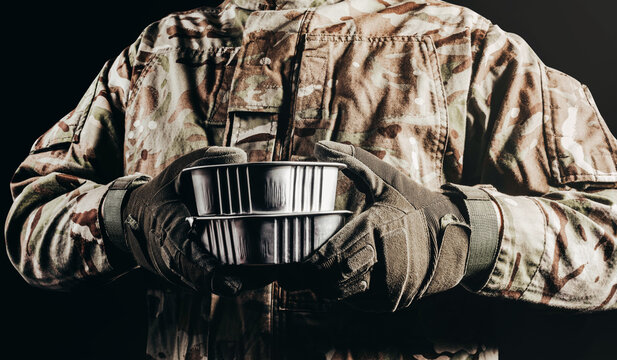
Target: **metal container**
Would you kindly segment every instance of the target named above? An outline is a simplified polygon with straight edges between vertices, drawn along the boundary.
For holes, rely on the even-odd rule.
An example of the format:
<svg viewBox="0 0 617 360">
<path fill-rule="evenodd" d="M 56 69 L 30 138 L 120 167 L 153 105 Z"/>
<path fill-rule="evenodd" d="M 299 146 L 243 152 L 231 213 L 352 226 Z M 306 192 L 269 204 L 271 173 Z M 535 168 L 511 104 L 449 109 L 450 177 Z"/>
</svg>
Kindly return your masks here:
<svg viewBox="0 0 617 360">
<path fill-rule="evenodd" d="M 322 212 L 334 210 L 338 171 L 346 166 L 338 163 L 277 161 L 279 162 L 262 162 L 222 165 L 207 165 L 188 168 L 182 171 L 190 173 L 195 197 L 198 216 L 227 214 L 232 215 L 246 214 L 308 212 Z"/>
<path fill-rule="evenodd" d="M 200 236 L 205 248 L 223 263 L 236 265 L 245 264 L 282 264 L 300 262 L 305 259 L 323 244 L 344 225 L 346 217 L 352 213 L 348 211 L 335 211 L 324 213 L 264 214 L 258 215 L 192 217 L 186 219 Z"/>
</svg>

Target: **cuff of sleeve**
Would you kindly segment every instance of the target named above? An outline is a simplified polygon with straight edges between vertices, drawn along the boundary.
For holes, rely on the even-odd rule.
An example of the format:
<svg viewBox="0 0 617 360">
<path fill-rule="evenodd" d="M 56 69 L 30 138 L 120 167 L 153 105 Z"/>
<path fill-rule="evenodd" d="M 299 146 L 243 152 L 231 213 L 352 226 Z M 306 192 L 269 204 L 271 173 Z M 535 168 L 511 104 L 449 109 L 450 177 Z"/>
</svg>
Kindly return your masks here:
<svg viewBox="0 0 617 360">
<path fill-rule="evenodd" d="M 499 235 L 500 225 L 499 219 L 494 207 L 493 202 L 489 194 L 480 187 L 473 187 L 454 184 L 447 184 L 443 188 L 453 191 L 462 197 L 466 209 L 471 230 L 469 249 L 469 253 L 465 271 L 465 278 L 464 282 L 465 286 L 475 289 L 480 289 L 487 279 L 489 274 L 495 263 L 499 249 L 500 237 Z"/>
<path fill-rule="evenodd" d="M 515 299 L 521 298 L 529 287 L 538 271 L 540 262 L 544 253 L 545 245 L 546 219 L 543 212 L 532 198 L 521 196 L 511 196 L 503 194 L 494 189 L 485 189 L 491 196 L 497 205 L 502 215 L 502 240 L 496 262 L 487 281 L 479 291 L 482 295 L 505 297 Z"/>
<path fill-rule="evenodd" d="M 122 209 L 127 197 L 131 190 L 147 182 L 150 178 L 142 173 L 119 178 L 115 180 L 110 184 L 107 192 L 104 197 L 102 204 L 102 220 L 107 238 L 116 248 L 128 253 L 130 249 L 125 236 L 122 215 Z"/>
</svg>

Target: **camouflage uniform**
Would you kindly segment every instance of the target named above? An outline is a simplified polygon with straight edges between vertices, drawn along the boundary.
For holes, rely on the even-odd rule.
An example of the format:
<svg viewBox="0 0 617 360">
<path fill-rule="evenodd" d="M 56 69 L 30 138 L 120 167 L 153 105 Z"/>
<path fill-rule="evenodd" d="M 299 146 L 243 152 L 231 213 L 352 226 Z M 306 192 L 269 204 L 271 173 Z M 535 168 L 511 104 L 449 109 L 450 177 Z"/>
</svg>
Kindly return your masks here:
<svg viewBox="0 0 617 360">
<path fill-rule="evenodd" d="M 6 224 L 8 256 L 29 284 L 55 289 L 68 289 L 84 283 L 108 281 L 132 269 L 108 262 L 97 212 L 111 180 L 138 172 L 154 176 L 180 155 L 208 145 L 238 146 L 248 152 L 250 160 L 310 159 L 314 143 L 322 138 L 362 146 L 432 190 L 447 182 L 478 185 L 490 193 L 502 221 L 500 251 L 489 280 L 478 294 L 584 311 L 617 308 L 617 141 L 607 128 L 585 85 L 543 64 L 524 41 L 468 9 L 436 0 L 399 2 L 392 0 L 231 0 L 217 7 L 173 14 L 146 28 L 137 41 L 104 67 L 77 107 L 37 140 L 10 184 L 15 200 Z M 345 359 L 358 358 L 495 358 L 498 350 L 473 325 L 483 323 L 468 310 L 484 298 L 462 290 L 425 299 L 411 308 L 392 314 L 361 314 L 341 303 L 319 299 L 307 291 L 286 292 L 275 283 L 235 298 L 201 297 L 159 284 L 148 291 L 149 326 L 147 354 L 155 359 L 310 358 Z M 336 206 L 357 211 L 363 203 L 348 183 L 342 184 Z"/>
</svg>

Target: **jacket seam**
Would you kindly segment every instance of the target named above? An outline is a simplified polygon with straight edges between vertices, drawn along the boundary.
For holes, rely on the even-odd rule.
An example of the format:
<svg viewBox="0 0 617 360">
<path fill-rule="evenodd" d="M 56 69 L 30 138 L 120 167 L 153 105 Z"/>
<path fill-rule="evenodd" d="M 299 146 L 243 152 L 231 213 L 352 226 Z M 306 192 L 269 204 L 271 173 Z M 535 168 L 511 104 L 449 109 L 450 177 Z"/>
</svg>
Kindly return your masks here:
<svg viewBox="0 0 617 360">
<path fill-rule="evenodd" d="M 134 80 L 134 85 L 130 91 L 127 101 L 127 109 L 129 108 L 134 100 L 136 95 L 139 91 L 144 80 L 145 75 L 154 65 L 155 59 L 159 58 L 163 55 L 172 52 L 175 48 L 168 48 L 164 50 L 166 51 L 162 51 L 155 53 L 151 54 L 145 63 L 143 68 L 139 72 L 138 78 Z M 132 67 L 135 69 L 135 66 Z M 138 55 L 135 56 L 138 57 Z"/>
<path fill-rule="evenodd" d="M 432 36 L 425 36 L 423 41 L 427 48 L 427 55 L 430 66 L 430 70 L 433 76 L 432 84 L 434 88 L 436 99 L 435 107 L 440 121 L 439 128 L 439 135 L 435 147 L 433 163 L 440 185 L 444 183 L 443 172 L 446 148 L 449 137 L 449 127 L 450 129 L 447 99 L 446 93 L 442 76 L 440 69 L 441 68 L 437 54 L 437 50 Z"/>
</svg>

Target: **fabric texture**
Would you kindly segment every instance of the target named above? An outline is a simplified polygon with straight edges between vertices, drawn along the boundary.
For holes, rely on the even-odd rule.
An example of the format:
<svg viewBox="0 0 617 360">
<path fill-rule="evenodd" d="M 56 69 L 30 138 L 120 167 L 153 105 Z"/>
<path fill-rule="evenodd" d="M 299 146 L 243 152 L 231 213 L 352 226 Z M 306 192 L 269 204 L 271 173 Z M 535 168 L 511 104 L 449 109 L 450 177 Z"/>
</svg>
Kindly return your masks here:
<svg viewBox="0 0 617 360">
<path fill-rule="evenodd" d="M 312 287 L 320 296 L 340 300 L 345 299 L 356 307 L 369 311 L 395 311 L 407 307 L 424 296 L 448 290 L 457 285 L 464 278 L 470 248 L 469 239 L 471 229 L 455 201 L 440 191 L 431 191 L 400 173 L 400 171 L 361 148 L 330 141 L 319 141 L 315 148 L 315 156 L 321 161 L 342 163 L 347 166 L 343 171 L 367 197 L 366 210 L 352 219 L 325 244 L 305 263 L 308 269 L 305 277 L 315 278 Z M 497 228 L 497 216 L 491 207 L 483 216 L 494 221 Z M 484 268 L 491 269 L 494 258 Z"/>
<path fill-rule="evenodd" d="M 107 282 L 132 269 L 132 265 L 112 266 L 101 229 L 99 208 L 112 180 L 138 172 L 155 177 L 177 158 L 206 146 L 235 146 L 245 151 L 249 161 L 310 160 L 316 141 L 329 140 L 355 145 L 379 157 L 413 180 L 434 191 L 447 182 L 482 187 L 490 195 L 501 222 L 498 257 L 485 285 L 473 294 L 457 289 L 423 299 L 412 308 L 390 314 L 371 314 L 354 310 L 341 302 L 323 300 L 310 291 L 285 291 L 276 283 L 231 297 L 199 296 L 153 283 L 148 291 L 148 357 L 176 359 L 357 358 L 497 358 L 498 351 L 485 324 L 488 297 L 584 311 L 615 310 L 617 302 L 617 141 L 608 129 L 584 84 L 544 64 L 523 40 L 468 9 L 440 1 L 322 0 L 228 0 L 215 9 L 206 7 L 167 16 L 146 28 L 136 41 L 105 65 L 75 108 L 38 139 L 12 179 L 11 189 L 14 199 L 5 227 L 8 257 L 28 283 L 54 290 Z M 365 204 L 364 196 L 342 177 L 337 195 L 337 208 L 360 212 Z"/>
</svg>

